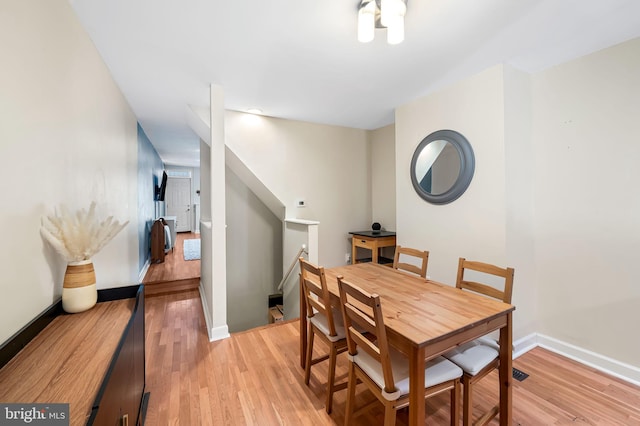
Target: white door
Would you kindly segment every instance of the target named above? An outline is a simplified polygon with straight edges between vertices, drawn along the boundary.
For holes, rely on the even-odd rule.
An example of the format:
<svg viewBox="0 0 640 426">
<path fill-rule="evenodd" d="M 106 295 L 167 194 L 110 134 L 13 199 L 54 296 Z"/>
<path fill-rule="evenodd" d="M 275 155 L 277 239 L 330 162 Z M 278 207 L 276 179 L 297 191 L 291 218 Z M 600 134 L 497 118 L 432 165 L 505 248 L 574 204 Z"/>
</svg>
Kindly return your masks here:
<svg viewBox="0 0 640 426">
<path fill-rule="evenodd" d="M 166 216 L 176 216 L 176 232 L 191 232 L 191 178 L 177 178 L 169 177 L 167 181 L 165 200 Z"/>
</svg>

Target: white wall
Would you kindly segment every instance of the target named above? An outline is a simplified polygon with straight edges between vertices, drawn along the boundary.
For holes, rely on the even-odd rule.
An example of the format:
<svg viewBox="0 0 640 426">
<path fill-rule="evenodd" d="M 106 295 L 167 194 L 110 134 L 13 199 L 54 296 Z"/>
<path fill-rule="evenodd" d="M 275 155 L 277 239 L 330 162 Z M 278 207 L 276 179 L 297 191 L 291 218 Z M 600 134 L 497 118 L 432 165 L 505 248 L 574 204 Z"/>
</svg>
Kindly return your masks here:
<svg viewBox="0 0 640 426">
<path fill-rule="evenodd" d="M 634 330 L 640 322 L 640 287 L 636 268 L 640 251 L 640 197 L 637 190 L 640 174 L 640 38 L 535 74 L 533 81 L 534 136 L 533 141 L 536 169 L 534 185 L 537 284 L 540 294 L 540 331 L 548 336 L 640 367 L 640 340 Z"/>
<path fill-rule="evenodd" d="M 41 217 L 63 203 L 73 209 L 87 208 L 92 200 L 97 201 L 100 214 L 113 216 L 122 221 L 131 220 L 130 224 L 93 259 L 99 289 L 136 284 L 138 275 L 137 199 L 137 126 L 136 119 L 87 35 L 83 30 L 66 0 L 43 0 L 37 1 L 3 0 L 0 16 L 0 50 L 3 56 L 0 78 L 0 157 L 4 160 L 0 176 L 0 183 L 3 200 L 0 204 L 4 242 L 0 262 L 2 273 L 0 285 L 0 342 L 6 339 L 60 297 L 65 263 L 40 237 Z"/>
<path fill-rule="evenodd" d="M 345 265 L 345 254 L 350 253 L 349 231 L 364 229 L 369 229 L 371 223 L 370 198 L 371 181 L 368 177 L 369 153 L 366 131 L 362 130 L 279 119 L 227 111 L 225 123 L 227 145 L 286 207 L 288 217 L 320 221 L 319 232 L 319 263 L 326 267 Z M 303 208 L 294 207 L 298 198 L 304 199 L 307 206 Z"/>
</svg>

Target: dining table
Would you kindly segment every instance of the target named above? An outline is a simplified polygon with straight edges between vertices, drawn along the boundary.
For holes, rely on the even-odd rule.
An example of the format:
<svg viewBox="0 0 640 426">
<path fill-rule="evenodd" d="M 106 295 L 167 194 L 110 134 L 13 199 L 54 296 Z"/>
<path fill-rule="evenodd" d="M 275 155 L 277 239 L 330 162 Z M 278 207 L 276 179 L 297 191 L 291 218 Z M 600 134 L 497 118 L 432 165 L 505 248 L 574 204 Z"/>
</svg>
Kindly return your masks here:
<svg viewBox="0 0 640 426">
<path fill-rule="evenodd" d="M 370 293 L 379 295 L 389 343 L 408 357 L 410 371 L 409 424 L 413 426 L 425 424 L 424 388 L 425 384 L 425 366 L 427 361 L 445 353 L 458 346 L 499 329 L 499 358 L 500 408 L 499 417 L 501 425 L 509 425 L 512 417 L 512 313 L 515 309 L 513 305 L 431 280 L 396 270 L 390 267 L 374 263 L 359 263 L 324 269 L 332 306 L 340 307 L 340 302 L 337 278 L 341 277 L 346 281 Z M 301 310 L 300 323 L 300 363 L 304 369 L 307 338 L 306 304 L 304 294 L 301 290 L 300 303 Z"/>
</svg>

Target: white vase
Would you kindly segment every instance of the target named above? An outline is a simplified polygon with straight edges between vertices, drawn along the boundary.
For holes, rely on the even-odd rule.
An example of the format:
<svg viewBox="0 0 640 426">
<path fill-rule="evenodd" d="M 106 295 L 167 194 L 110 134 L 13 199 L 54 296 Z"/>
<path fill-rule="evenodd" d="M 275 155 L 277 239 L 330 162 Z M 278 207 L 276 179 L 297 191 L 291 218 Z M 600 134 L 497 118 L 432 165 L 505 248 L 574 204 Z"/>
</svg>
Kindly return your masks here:
<svg viewBox="0 0 640 426">
<path fill-rule="evenodd" d="M 97 291 L 95 273 L 91 259 L 77 262 L 69 262 L 65 273 L 62 292 L 62 305 L 65 312 L 72 313 L 77 313 L 85 311 L 93 307 L 97 301 Z"/>
</svg>

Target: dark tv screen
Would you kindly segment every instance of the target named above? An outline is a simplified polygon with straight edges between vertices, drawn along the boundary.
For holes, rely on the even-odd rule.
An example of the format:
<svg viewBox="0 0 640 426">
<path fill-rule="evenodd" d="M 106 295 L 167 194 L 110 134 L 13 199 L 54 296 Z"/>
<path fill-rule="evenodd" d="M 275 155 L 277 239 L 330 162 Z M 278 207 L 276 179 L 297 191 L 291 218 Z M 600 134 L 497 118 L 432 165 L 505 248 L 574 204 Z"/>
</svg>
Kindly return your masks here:
<svg viewBox="0 0 640 426">
<path fill-rule="evenodd" d="M 164 201 L 165 199 L 166 187 L 167 181 L 168 175 L 167 177 L 166 171 L 163 171 L 162 182 L 161 180 L 161 185 L 156 187 L 156 201 Z"/>
</svg>

